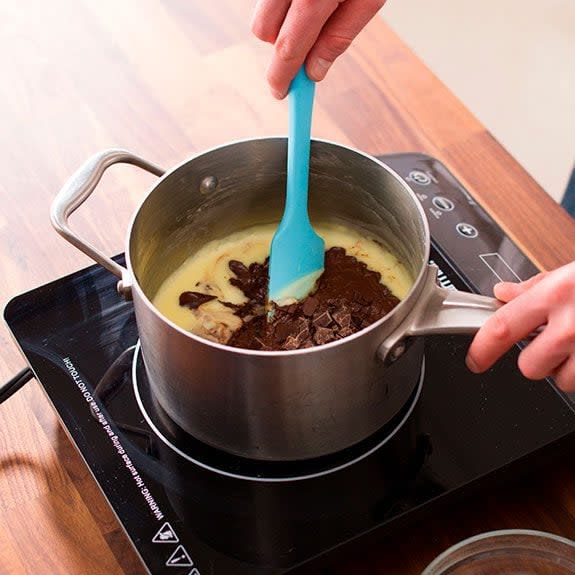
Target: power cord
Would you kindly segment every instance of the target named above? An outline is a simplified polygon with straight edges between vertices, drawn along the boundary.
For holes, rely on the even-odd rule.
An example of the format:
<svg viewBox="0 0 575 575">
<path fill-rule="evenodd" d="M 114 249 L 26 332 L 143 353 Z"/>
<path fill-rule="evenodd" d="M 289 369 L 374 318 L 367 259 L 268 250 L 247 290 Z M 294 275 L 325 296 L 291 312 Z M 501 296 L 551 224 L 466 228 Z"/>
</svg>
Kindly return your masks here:
<svg viewBox="0 0 575 575">
<path fill-rule="evenodd" d="M 28 381 L 35 376 L 30 368 L 24 368 L 17 374 L 7 382 L 0 386 L 0 404 L 4 402 L 25 385 Z"/>
</svg>

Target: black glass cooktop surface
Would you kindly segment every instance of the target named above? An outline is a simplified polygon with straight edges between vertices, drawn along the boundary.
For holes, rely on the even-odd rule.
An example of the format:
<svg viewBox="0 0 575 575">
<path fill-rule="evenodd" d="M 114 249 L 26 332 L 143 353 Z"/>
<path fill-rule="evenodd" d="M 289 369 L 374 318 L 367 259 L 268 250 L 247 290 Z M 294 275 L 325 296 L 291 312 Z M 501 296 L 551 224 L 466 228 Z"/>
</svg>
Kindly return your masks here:
<svg viewBox="0 0 575 575">
<path fill-rule="evenodd" d="M 182 433 L 155 403 L 142 366 L 132 305 L 115 292 L 116 277 L 96 265 L 12 299 L 5 311 L 6 320 L 26 358 L 149 572 L 179 575 L 272 575 L 290 572 L 327 572 L 339 549 L 352 549 L 369 536 L 383 536 L 447 501 L 504 474 L 520 472 L 520 463 L 534 464 L 546 455 L 571 445 L 575 423 L 572 405 L 549 381 L 525 381 L 516 368 L 517 347 L 487 373 L 477 377 L 466 370 L 464 359 L 470 338 L 462 336 L 434 336 L 425 339 L 425 362 L 421 382 L 403 410 L 385 429 L 352 450 L 313 463 L 268 465 L 234 458 L 214 451 Z M 446 286 L 489 294 L 497 279 L 527 279 L 537 270 L 437 160 L 412 153 L 383 158 L 412 186 L 429 215 L 434 245 L 432 259 L 440 267 L 439 282 Z"/>
</svg>

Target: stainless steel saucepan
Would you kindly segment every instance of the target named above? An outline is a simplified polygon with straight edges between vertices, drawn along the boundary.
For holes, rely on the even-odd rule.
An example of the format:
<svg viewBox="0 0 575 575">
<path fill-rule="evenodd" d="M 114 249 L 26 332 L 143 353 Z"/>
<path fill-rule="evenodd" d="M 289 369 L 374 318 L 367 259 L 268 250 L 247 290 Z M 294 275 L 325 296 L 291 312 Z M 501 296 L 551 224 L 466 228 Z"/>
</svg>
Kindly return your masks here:
<svg viewBox="0 0 575 575">
<path fill-rule="evenodd" d="M 426 217 L 415 195 L 401 178 L 382 162 L 357 150 L 325 141 L 312 141 L 310 169 L 310 218 L 350 225 L 376 237 L 404 263 L 415 281 L 408 295 L 391 313 L 362 331 L 338 341 L 305 350 L 267 352 L 230 348 L 184 331 L 158 312 L 151 302 L 161 283 L 191 254 L 206 243 L 252 225 L 279 221 L 282 210 L 286 175 L 286 139 L 266 138 L 229 143 L 199 154 L 167 172 L 124 150 L 108 150 L 93 157 L 72 176 L 54 201 L 51 214 L 53 225 L 67 240 L 119 277 L 118 291 L 133 301 L 145 365 L 153 390 L 162 407 L 179 426 L 199 440 L 223 450 L 252 459 L 273 460 L 300 460 L 326 455 L 349 447 L 372 434 L 397 414 L 416 387 L 423 367 L 423 336 L 430 333 L 474 333 L 500 304 L 495 299 L 437 287 L 436 268 L 429 265 L 430 237 Z M 81 239 L 69 228 L 68 218 L 94 191 L 105 170 L 115 163 L 131 163 L 161 177 L 138 206 L 127 232 L 126 269 Z"/>
</svg>

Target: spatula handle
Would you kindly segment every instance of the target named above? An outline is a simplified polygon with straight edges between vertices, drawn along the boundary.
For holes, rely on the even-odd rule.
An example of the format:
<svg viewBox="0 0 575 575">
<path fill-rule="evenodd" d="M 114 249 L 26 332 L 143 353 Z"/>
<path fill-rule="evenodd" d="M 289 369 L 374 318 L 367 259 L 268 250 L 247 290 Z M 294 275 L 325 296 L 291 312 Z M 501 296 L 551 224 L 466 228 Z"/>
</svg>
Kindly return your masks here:
<svg viewBox="0 0 575 575">
<path fill-rule="evenodd" d="M 286 209 L 285 213 L 298 218 L 308 218 L 307 204 L 308 200 L 308 186 L 311 124 L 315 87 L 315 83 L 308 78 L 302 66 L 291 83 L 289 93 L 289 128 L 286 203 Z"/>
</svg>

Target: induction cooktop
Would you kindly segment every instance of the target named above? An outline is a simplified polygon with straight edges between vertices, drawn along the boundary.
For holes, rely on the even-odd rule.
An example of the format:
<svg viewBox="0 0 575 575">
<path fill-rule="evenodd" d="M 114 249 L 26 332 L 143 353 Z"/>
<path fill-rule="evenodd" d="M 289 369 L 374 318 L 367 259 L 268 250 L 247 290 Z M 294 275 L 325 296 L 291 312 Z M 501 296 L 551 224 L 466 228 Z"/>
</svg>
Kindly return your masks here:
<svg viewBox="0 0 575 575">
<path fill-rule="evenodd" d="M 572 401 L 556 389 L 551 380 L 534 382 L 523 379 L 516 366 L 518 345 L 489 371 L 479 377 L 468 372 L 464 362 L 469 336 L 432 336 L 425 339 L 425 360 L 418 385 L 401 412 L 378 433 L 352 448 L 316 462 L 265 463 L 235 458 L 203 444 L 180 430 L 154 401 L 142 362 L 133 307 L 117 293 L 115 276 L 94 265 L 14 298 L 6 307 L 5 319 L 26 359 L 149 573 L 179 575 L 276 575 L 286 573 L 328 573 L 342 553 L 350 553 L 414 520 L 424 521 L 428 512 L 499 479 L 573 445 L 575 417 Z M 410 184 L 426 211 L 432 235 L 432 261 L 440 267 L 438 282 L 445 287 L 492 295 L 492 286 L 499 280 L 524 280 L 538 272 L 535 267 L 446 168 L 436 159 L 419 154 L 399 154 L 380 157 Z"/>
</svg>

